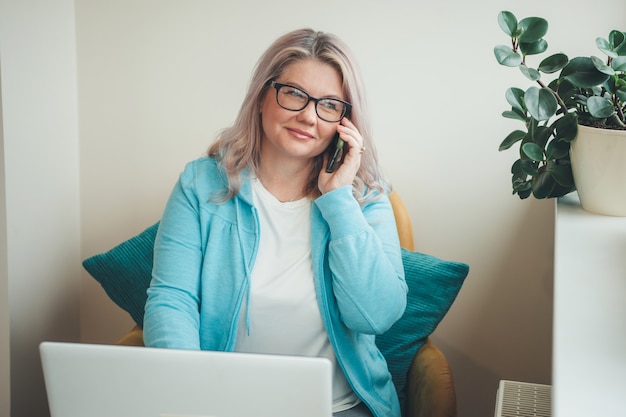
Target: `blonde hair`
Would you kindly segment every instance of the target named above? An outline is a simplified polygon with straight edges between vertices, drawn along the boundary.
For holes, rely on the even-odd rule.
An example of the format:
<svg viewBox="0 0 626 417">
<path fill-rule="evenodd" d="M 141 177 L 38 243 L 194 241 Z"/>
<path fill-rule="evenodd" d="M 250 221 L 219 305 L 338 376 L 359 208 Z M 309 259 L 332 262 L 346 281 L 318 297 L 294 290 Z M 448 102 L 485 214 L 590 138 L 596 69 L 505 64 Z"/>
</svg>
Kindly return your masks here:
<svg viewBox="0 0 626 417">
<path fill-rule="evenodd" d="M 228 200 L 238 193 L 242 182 L 242 171 L 247 168 L 253 173 L 257 172 L 259 164 L 262 133 L 260 115 L 262 102 L 265 94 L 269 90 L 268 81 L 277 79 L 289 65 L 302 60 L 313 59 L 329 64 L 337 70 L 342 79 L 345 100 L 352 104 L 351 120 L 359 130 L 363 138 L 366 150 L 362 155 L 361 164 L 353 184 L 353 194 L 361 203 L 373 195 L 375 191 L 382 192 L 389 187 L 382 176 L 371 131 L 362 82 L 351 52 L 344 42 L 334 35 L 307 29 L 300 29 L 288 33 L 280 37 L 266 50 L 257 63 L 246 95 L 234 124 L 220 133 L 217 139 L 208 149 L 208 154 L 218 160 L 228 179 L 228 188 L 223 196 L 224 200 Z M 324 153 L 314 159 L 306 190 L 308 196 L 320 196 L 317 184 L 317 178 L 322 168 Z"/>
</svg>

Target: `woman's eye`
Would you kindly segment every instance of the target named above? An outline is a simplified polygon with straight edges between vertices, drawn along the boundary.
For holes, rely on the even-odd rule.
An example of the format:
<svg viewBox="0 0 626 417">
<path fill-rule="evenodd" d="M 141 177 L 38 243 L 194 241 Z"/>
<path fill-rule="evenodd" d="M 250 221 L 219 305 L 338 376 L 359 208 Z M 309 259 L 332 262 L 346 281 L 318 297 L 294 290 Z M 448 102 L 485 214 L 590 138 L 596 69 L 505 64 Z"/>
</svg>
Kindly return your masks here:
<svg viewBox="0 0 626 417">
<path fill-rule="evenodd" d="M 306 94 L 300 90 L 291 88 L 286 90 L 286 94 L 293 97 L 293 98 L 300 99 L 304 99 L 306 98 Z"/>
<path fill-rule="evenodd" d="M 327 110 L 333 111 L 337 111 L 339 106 L 338 107 L 338 102 L 336 102 L 333 100 L 320 100 L 319 104 L 322 105 L 323 108 Z"/>
</svg>

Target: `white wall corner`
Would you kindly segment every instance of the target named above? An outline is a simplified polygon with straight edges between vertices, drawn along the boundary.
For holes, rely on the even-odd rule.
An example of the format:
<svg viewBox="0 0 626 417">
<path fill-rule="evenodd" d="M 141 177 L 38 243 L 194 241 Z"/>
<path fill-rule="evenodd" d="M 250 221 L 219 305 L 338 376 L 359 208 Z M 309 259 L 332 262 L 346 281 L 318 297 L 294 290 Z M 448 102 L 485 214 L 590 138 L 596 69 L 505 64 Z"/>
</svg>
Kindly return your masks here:
<svg viewBox="0 0 626 417">
<path fill-rule="evenodd" d="M 2 383 L 2 407 L 9 388 L 11 415 L 48 415 L 38 347 L 42 340 L 79 340 L 80 266 L 79 180 L 75 18 L 73 0 L 36 0 L 27 2 L 0 0 L 0 63 L 2 110 L 2 162 L 0 204 L 0 330 L 0 376 L 10 375 L 10 388 Z M 10 363 L 6 363 L 6 355 L 10 353 Z M 0 415 L 10 415 L 2 409 Z"/>
</svg>

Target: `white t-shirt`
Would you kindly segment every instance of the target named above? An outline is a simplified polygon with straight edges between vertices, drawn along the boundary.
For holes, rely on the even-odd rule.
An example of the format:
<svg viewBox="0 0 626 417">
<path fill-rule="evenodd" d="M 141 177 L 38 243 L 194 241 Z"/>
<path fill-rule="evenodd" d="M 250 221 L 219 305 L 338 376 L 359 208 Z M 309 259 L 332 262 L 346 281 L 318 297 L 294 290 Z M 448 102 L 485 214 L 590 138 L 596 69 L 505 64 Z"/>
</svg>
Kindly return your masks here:
<svg viewBox="0 0 626 417">
<path fill-rule="evenodd" d="M 315 292 L 311 256 L 311 242 L 310 197 L 295 201 L 282 203 L 263 187 L 260 181 L 252 180 L 254 203 L 258 212 L 261 232 L 258 252 L 252 273 L 248 302 L 244 304 L 239 320 L 236 351 L 243 352 L 326 357 L 333 363 L 333 413 L 348 409 L 361 402 L 352 390 L 338 364 L 321 318 Z M 246 323 L 246 313 L 249 321 L 249 329 Z"/>
</svg>

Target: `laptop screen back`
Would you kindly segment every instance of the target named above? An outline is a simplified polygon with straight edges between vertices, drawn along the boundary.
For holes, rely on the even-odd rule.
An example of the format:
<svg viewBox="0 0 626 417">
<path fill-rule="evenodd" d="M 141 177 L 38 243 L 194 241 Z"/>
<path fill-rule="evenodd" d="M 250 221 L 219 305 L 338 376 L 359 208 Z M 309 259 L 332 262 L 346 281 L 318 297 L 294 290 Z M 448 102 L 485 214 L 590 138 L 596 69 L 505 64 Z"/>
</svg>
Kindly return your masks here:
<svg viewBox="0 0 626 417">
<path fill-rule="evenodd" d="M 331 363 L 327 360 L 320 358 L 164 349 L 71 343 L 42 342 L 40 350 L 51 417 L 163 417 L 167 416 L 234 417 L 330 417 L 332 413 Z"/>
</svg>

